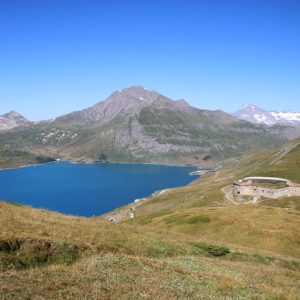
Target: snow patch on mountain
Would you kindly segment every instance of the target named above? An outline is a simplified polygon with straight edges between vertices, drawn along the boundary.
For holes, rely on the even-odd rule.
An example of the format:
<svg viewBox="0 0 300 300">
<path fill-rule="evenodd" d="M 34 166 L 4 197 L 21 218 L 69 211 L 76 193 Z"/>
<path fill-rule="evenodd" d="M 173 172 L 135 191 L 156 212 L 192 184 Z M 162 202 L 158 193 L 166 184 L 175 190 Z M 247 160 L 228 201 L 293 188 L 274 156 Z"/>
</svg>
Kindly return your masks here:
<svg viewBox="0 0 300 300">
<path fill-rule="evenodd" d="M 268 118 L 269 117 L 264 114 L 254 114 L 254 117 L 257 122 L 257 123 L 262 124 L 273 125 L 274 123 L 273 121 Z"/>
<path fill-rule="evenodd" d="M 277 111 L 266 111 L 256 105 L 250 104 L 245 105 L 239 110 L 233 114 L 235 116 L 240 119 L 248 121 L 255 124 L 263 124 L 271 126 L 275 124 L 294 125 L 300 125 L 300 112 L 292 111 L 279 112 Z"/>
<path fill-rule="evenodd" d="M 276 123 L 276 119 L 268 112 L 262 109 L 255 105 L 251 104 L 246 104 L 248 105 L 245 105 L 239 110 L 233 114 L 235 116 L 240 119 L 245 120 L 252 123 L 259 124 L 265 124 L 270 126 L 275 124 Z"/>
<path fill-rule="evenodd" d="M 275 117 L 275 119 L 280 122 L 296 123 L 300 123 L 300 112 L 291 111 L 281 112 L 274 111 L 270 113 Z"/>
</svg>

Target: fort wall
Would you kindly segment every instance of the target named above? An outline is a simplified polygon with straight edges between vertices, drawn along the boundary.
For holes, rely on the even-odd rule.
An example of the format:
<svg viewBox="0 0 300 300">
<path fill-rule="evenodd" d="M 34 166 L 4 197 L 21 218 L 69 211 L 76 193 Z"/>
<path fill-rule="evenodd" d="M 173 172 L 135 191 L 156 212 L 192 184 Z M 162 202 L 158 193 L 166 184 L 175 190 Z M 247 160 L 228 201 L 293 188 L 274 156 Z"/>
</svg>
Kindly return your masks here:
<svg viewBox="0 0 300 300">
<path fill-rule="evenodd" d="M 292 186 L 281 188 L 270 188 L 252 185 L 245 185 L 233 184 L 233 192 L 232 190 L 233 195 L 238 196 L 247 195 L 255 197 L 259 197 L 276 198 L 285 197 L 300 196 L 300 187 L 298 186 Z"/>
</svg>

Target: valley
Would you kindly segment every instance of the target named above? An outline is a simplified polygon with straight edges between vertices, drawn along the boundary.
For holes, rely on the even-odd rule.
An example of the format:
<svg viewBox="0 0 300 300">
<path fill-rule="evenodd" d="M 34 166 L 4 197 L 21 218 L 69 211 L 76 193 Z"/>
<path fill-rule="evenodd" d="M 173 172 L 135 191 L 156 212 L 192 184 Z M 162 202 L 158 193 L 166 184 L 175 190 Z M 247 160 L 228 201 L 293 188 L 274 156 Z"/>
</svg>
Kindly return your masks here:
<svg viewBox="0 0 300 300">
<path fill-rule="evenodd" d="M 81 164 L 73 165 L 83 170 L 75 172 L 68 163 L 64 163 L 71 173 L 64 180 L 61 172 L 50 179 L 41 174 L 39 188 L 57 180 L 70 183 L 74 175 L 84 177 L 89 183 L 81 179 L 70 191 L 62 189 L 65 197 L 56 203 L 68 203 L 61 211 L 71 213 L 79 204 L 84 207 L 75 213 L 79 215 L 87 208 L 86 216 L 94 215 L 88 203 L 95 200 L 88 190 L 98 190 L 99 179 L 93 181 L 83 169 L 100 168 L 113 162 L 170 164 L 213 168 L 215 172 L 201 172 L 201 177 L 182 187 L 170 188 L 172 184 L 164 186 L 164 190 L 151 194 L 129 203 L 120 187 L 120 179 L 116 183 L 119 207 L 111 206 L 110 212 L 88 218 L 62 214 L 42 209 L 37 209 L 14 202 L 0 202 L 0 297 L 7 299 L 42 298 L 63 298 L 128 299 L 155 298 L 158 294 L 160 299 L 216 299 L 237 298 L 296 299 L 299 293 L 300 255 L 299 249 L 300 233 L 300 197 L 282 197 L 278 199 L 262 197 L 255 201 L 252 196 L 233 194 L 232 183 L 242 178 L 254 176 L 282 177 L 299 184 L 300 152 L 299 127 L 289 124 L 253 124 L 221 111 L 210 111 L 193 108 L 184 100 L 172 100 L 154 91 L 135 86 L 114 93 L 104 101 L 84 110 L 68 114 L 49 121 L 17 123 L 12 128 L 0 130 L 0 168 L 18 167 L 29 164 L 41 164 L 57 160 L 65 160 Z M 49 197 L 60 188 L 59 184 L 47 193 Z M 76 187 L 77 191 L 72 198 L 68 193 Z M 139 185 L 137 179 L 132 179 L 137 189 Z M 126 164 L 118 164 L 122 168 L 126 168 Z M 35 178 L 33 174 L 24 178 Z M 88 187 L 85 193 L 81 187 Z"/>
<path fill-rule="evenodd" d="M 118 223 L 108 221 L 108 216 L 114 213 L 98 217 L 84 218 L 64 215 L 45 210 L 40 210 L 12 203 L 0 202 L 0 209 L 0 279 L 1 283 L 0 294 L 13 299 L 18 292 L 18 299 L 29 297 L 42 297 L 46 290 L 47 297 L 59 298 L 63 295 L 93 298 L 155 298 L 158 294 L 160 299 L 181 298 L 187 297 L 191 299 L 224 298 L 264 298 L 297 299 L 299 293 L 300 255 L 299 248 L 300 232 L 299 206 L 300 196 L 283 199 L 264 199 L 256 204 L 241 202 L 237 205 L 225 198 L 222 189 L 231 184 L 234 180 L 248 176 L 281 176 L 299 183 L 300 140 L 298 139 L 276 149 L 245 157 L 239 160 L 231 159 L 223 161 L 222 166 L 214 173 L 208 173 L 184 187 L 164 191 L 134 205 L 135 218 L 130 218 L 132 205 L 122 208 L 124 214 Z"/>
<path fill-rule="evenodd" d="M 24 1 L 0 0 L 0 300 L 300 300 L 300 38 L 300 1 L 225 1 L 83 1 Z"/>
</svg>

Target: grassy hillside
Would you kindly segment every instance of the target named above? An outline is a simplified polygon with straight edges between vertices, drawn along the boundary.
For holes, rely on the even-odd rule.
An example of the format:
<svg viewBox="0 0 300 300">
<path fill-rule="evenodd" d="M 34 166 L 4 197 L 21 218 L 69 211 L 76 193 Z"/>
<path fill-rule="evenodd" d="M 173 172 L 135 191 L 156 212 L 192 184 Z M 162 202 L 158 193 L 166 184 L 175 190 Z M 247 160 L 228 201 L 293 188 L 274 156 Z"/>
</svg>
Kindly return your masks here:
<svg viewBox="0 0 300 300">
<path fill-rule="evenodd" d="M 222 188 L 232 184 L 233 181 L 247 176 L 279 176 L 300 183 L 300 139 L 297 139 L 277 149 L 265 152 L 239 160 L 235 159 L 227 160 L 221 163 L 222 168 L 217 169 L 215 173 L 210 173 L 196 180 L 189 185 L 165 193 L 143 204 L 138 207 L 138 215 L 148 215 L 160 211 L 171 212 L 180 209 L 199 207 L 210 205 L 224 204 Z"/>
<path fill-rule="evenodd" d="M 280 199 L 265 199 L 258 205 L 234 205 L 224 197 L 223 188 L 232 184 L 233 181 L 246 176 L 279 176 L 291 179 L 293 181 L 300 183 L 300 141 L 299 139 L 281 148 L 254 156 L 246 158 L 242 161 L 232 160 L 223 163 L 223 167 L 216 172 L 205 176 L 184 187 L 166 192 L 136 207 L 137 218 L 133 222 L 145 224 L 191 235 L 195 237 L 207 238 L 212 240 L 234 245 L 250 247 L 256 251 L 266 250 L 283 255 L 291 255 L 299 258 L 299 252 L 300 232 L 298 228 L 300 219 L 300 197 L 295 197 Z"/>
<path fill-rule="evenodd" d="M 74 298 L 87 299 L 298 299 L 300 292 L 300 212 L 299 197 L 276 200 L 265 199 L 262 203 L 256 205 L 248 204 L 234 205 L 228 200 L 224 199 L 222 189 L 238 178 L 253 175 L 276 175 L 289 178 L 299 183 L 299 139 L 281 148 L 237 161 L 233 159 L 222 163 L 222 168 L 195 181 L 188 186 L 166 192 L 136 207 L 137 218 L 116 224 L 108 222 L 104 217 L 80 218 L 8 203 L 0 202 L 0 298 L 11 299 L 35 298 L 40 299 Z"/>
<path fill-rule="evenodd" d="M 272 148 L 286 142 L 280 135 L 274 134 L 266 128 L 262 127 L 246 122 L 230 120 L 224 113 L 216 111 L 217 112 L 195 110 L 192 114 L 184 111 L 173 111 L 166 109 L 160 109 L 153 107 L 146 107 L 141 112 L 139 116 L 139 121 L 144 127 L 147 134 L 162 144 L 167 144 L 180 145 L 197 149 L 201 153 L 216 160 L 231 157 L 239 156 L 245 153 L 254 153 L 262 149 Z"/>
<path fill-rule="evenodd" d="M 53 161 L 55 160 L 49 157 L 39 155 L 35 155 L 29 152 L 17 150 L 7 149 L 1 149 L 0 147 L 0 168 L 10 168 L 17 167 L 30 164 L 39 164 Z"/>
<path fill-rule="evenodd" d="M 250 251 L 244 247 L 238 248 L 231 244 L 229 248 L 218 246 L 224 242 L 216 239 L 212 245 L 213 236 L 208 238 L 184 233 L 173 232 L 162 228 L 136 224 L 112 224 L 98 218 L 88 219 L 61 215 L 55 213 L 1 202 L 0 207 L 0 224 L 1 228 L 0 239 L 0 297 L 7 299 L 43 298 L 120 299 L 181 299 L 185 298 L 194 299 L 254 298 L 267 297 L 279 299 L 295 299 L 300 290 L 298 284 L 300 265 L 296 258 L 291 258 Z M 290 216 L 290 223 L 295 216 Z"/>
</svg>

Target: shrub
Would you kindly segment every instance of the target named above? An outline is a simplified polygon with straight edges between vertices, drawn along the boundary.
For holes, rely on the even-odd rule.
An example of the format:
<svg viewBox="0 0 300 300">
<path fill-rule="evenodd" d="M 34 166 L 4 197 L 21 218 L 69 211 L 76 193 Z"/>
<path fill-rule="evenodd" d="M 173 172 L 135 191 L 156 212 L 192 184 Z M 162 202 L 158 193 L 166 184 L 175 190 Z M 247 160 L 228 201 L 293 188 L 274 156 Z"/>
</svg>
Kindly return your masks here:
<svg viewBox="0 0 300 300">
<path fill-rule="evenodd" d="M 177 225 L 186 224 L 209 223 L 211 221 L 209 217 L 204 215 L 197 215 L 191 216 L 182 214 L 182 215 L 175 214 L 165 218 L 164 220 L 166 224 L 170 224 L 172 223 Z"/>
<path fill-rule="evenodd" d="M 208 223 L 210 222 L 210 218 L 207 216 L 200 215 L 198 216 L 193 216 L 189 218 L 188 217 L 187 223 L 189 224 L 204 223 Z"/>
<path fill-rule="evenodd" d="M 194 244 L 194 246 L 200 249 L 205 251 L 214 256 L 223 256 L 229 253 L 231 253 L 230 252 L 229 248 L 222 246 L 208 244 L 202 243 L 198 243 Z"/>
<path fill-rule="evenodd" d="M 18 239 L 13 239 L 9 240 L 0 240 L 0 271 L 14 268 L 17 269 L 21 269 L 35 267 L 44 264 L 49 264 L 53 263 L 58 264 L 70 264 L 78 258 L 79 254 L 79 249 L 77 245 L 70 244 L 57 242 L 37 240 L 32 239 L 28 240 Z"/>
</svg>

